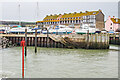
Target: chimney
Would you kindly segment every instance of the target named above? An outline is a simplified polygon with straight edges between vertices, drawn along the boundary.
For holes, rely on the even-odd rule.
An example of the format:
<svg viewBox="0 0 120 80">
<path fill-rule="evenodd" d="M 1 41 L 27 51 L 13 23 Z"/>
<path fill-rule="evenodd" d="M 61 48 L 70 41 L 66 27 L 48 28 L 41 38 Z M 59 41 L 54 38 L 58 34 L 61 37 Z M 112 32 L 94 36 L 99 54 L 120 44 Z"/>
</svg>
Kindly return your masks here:
<svg viewBox="0 0 120 80">
<path fill-rule="evenodd" d="M 65 12 L 64 15 L 66 14 Z"/>
<path fill-rule="evenodd" d="M 75 15 L 77 12 L 74 12 Z"/>
<path fill-rule="evenodd" d="M 115 16 L 112 17 L 115 19 Z"/>
<path fill-rule="evenodd" d="M 108 19 L 111 20 L 111 16 L 109 15 Z"/>
<path fill-rule="evenodd" d="M 86 13 L 88 12 L 87 10 Z"/>
<path fill-rule="evenodd" d="M 100 12 L 103 12 L 101 11 L 103 10 L 99 9 Z"/>
<path fill-rule="evenodd" d="M 82 11 L 79 12 L 82 13 Z"/>
</svg>

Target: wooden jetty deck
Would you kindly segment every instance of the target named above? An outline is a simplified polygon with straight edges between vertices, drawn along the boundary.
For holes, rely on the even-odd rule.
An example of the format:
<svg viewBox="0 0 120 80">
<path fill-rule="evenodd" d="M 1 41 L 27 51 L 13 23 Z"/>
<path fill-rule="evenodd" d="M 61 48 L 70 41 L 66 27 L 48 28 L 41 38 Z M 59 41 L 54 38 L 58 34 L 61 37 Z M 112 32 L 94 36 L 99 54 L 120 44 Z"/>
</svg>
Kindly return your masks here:
<svg viewBox="0 0 120 80">
<path fill-rule="evenodd" d="M 37 46 L 40 47 L 46 47 L 61 48 L 80 48 L 95 49 L 108 49 L 109 47 L 109 34 L 87 34 L 81 35 L 77 34 L 61 35 L 49 34 L 47 38 L 47 34 L 37 34 Z M 5 37 L 14 43 L 18 46 L 20 46 L 20 41 L 21 43 L 22 39 L 25 39 L 25 34 L 0 34 L 0 36 Z M 35 46 L 35 35 L 33 34 L 27 34 L 27 46 Z"/>
</svg>

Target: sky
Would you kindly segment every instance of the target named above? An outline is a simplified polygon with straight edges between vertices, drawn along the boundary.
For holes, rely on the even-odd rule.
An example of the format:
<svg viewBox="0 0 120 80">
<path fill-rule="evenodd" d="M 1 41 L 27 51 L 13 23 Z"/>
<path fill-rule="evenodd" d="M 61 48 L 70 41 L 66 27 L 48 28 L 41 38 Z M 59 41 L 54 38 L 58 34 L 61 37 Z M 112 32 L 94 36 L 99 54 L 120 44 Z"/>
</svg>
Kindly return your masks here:
<svg viewBox="0 0 120 80">
<path fill-rule="evenodd" d="M 5 1 L 0 3 L 0 8 L 1 6 L 0 10 L 1 14 L 0 12 L 1 17 L 0 19 L 3 20 L 19 20 L 19 19 L 23 21 L 39 21 L 43 20 L 43 19 L 46 15 L 55 14 L 62 14 L 67 13 L 78 12 L 82 11 L 83 12 L 87 10 L 88 11 L 96 11 L 100 9 L 101 9 L 105 16 L 105 20 L 107 19 L 109 15 L 112 16 L 118 17 L 118 4 L 117 0 L 113 2 L 113 0 L 109 0 L 109 2 L 108 2 L 104 0 L 106 2 L 97 2 L 93 0 L 92 2 L 76 2 L 77 1 L 73 2 L 71 2 L 71 0 L 68 3 L 67 1 L 63 2 L 55 2 L 52 0 L 51 2 L 47 2 L 46 0 L 43 2 L 38 1 L 38 8 L 37 5 L 37 0 L 32 2 L 32 0 L 28 1 L 30 2 L 26 1 L 27 2 L 19 1 L 15 1 L 11 2 L 6 1 L 5 3 Z M 19 6 L 18 8 L 19 3 L 21 7 L 20 8 L 20 14 L 21 18 L 19 18 Z M 37 14 L 38 12 L 38 16 Z"/>
</svg>

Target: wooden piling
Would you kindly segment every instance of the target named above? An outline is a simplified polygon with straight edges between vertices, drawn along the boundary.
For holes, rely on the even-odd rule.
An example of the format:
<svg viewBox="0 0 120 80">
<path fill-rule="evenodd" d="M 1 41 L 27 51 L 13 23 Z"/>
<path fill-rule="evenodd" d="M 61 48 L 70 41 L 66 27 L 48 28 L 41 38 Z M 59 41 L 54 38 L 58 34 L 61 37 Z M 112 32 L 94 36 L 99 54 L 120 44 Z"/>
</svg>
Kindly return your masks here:
<svg viewBox="0 0 120 80">
<path fill-rule="evenodd" d="M 120 32 L 119 35 L 119 43 L 118 43 L 120 46 Z"/>
<path fill-rule="evenodd" d="M 49 39 L 49 33 L 47 28 L 47 34 L 46 45 L 48 49 L 49 45 L 49 41 L 48 43 Z"/>
<path fill-rule="evenodd" d="M 37 51 L 37 30 L 35 30 L 35 54 Z"/>
<path fill-rule="evenodd" d="M 38 45 L 40 48 L 40 36 L 38 39 Z"/>
<path fill-rule="evenodd" d="M 112 43 L 116 44 L 115 38 L 116 36 L 115 32 L 113 36 L 113 40 L 114 42 Z"/>
<path fill-rule="evenodd" d="M 41 37 L 41 47 L 43 47 L 43 37 Z"/>
<path fill-rule="evenodd" d="M 35 45 L 34 44 L 34 38 L 32 36 L 31 41 L 31 46 Z"/>
<path fill-rule="evenodd" d="M 89 30 L 87 30 L 87 50 L 89 47 Z"/>
<path fill-rule="evenodd" d="M 42 42 L 42 38 L 40 36 L 40 47 L 42 47 L 42 44 L 41 46 Z"/>
<path fill-rule="evenodd" d="M 27 38 L 30 39 L 28 41 L 28 45 L 31 46 L 31 37 Z"/>
<path fill-rule="evenodd" d="M 25 58 L 27 55 L 27 29 L 25 29 Z"/>
</svg>

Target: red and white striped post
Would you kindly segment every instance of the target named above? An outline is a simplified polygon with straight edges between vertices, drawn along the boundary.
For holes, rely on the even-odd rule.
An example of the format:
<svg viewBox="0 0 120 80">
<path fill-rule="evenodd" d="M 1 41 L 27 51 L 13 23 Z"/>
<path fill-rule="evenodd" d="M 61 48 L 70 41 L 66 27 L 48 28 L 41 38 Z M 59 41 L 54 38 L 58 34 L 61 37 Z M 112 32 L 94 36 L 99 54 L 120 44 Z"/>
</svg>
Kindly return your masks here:
<svg viewBox="0 0 120 80">
<path fill-rule="evenodd" d="M 21 41 L 22 51 L 22 78 L 24 78 L 24 50 L 25 44 L 25 40 L 23 40 Z"/>
</svg>

